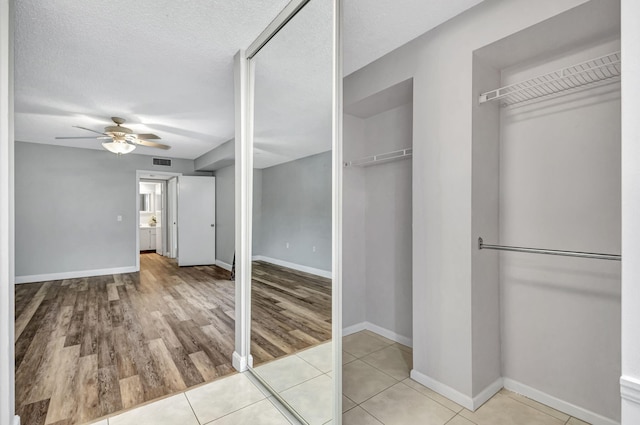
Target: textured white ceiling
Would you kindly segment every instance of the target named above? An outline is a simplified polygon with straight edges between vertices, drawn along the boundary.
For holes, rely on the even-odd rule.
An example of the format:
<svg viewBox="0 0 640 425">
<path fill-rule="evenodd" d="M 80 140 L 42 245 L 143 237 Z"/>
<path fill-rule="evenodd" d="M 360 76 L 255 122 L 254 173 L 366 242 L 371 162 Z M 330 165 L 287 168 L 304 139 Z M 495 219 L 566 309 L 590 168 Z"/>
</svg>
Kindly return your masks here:
<svg viewBox="0 0 640 425">
<path fill-rule="evenodd" d="M 347 75 L 367 65 L 377 59 L 484 0 L 344 0 L 344 74 Z"/>
<path fill-rule="evenodd" d="M 102 150 L 98 140 L 54 140 L 55 136 L 82 136 L 91 134 L 71 126 L 77 125 L 100 130 L 108 124 L 111 116 L 123 116 L 135 132 L 154 132 L 173 148 L 166 152 L 138 146 L 136 153 L 194 159 L 233 137 L 234 132 L 233 81 L 233 56 L 239 48 L 247 47 L 289 1 L 282 0 L 113 0 L 106 2 L 72 0 L 16 0 L 15 88 L 16 140 Z M 345 74 L 358 69 L 480 1 L 475 0 L 345 0 L 345 33 L 344 42 Z M 262 141 L 265 158 L 295 148 L 304 136 L 319 143 L 310 151 L 317 151 L 326 140 L 324 121 L 312 128 L 310 118 L 326 113 L 326 97 L 319 93 L 322 86 L 306 87 L 314 78 L 309 75 L 321 68 L 327 50 L 312 44 L 325 39 L 323 24 L 292 26 L 288 38 L 298 41 L 296 48 L 306 59 L 279 64 L 281 73 L 261 83 L 268 90 L 267 96 L 275 99 L 270 112 L 266 113 L 267 132 L 274 134 L 292 122 L 301 124 L 295 137 L 279 140 L 264 133 Z M 274 113 L 292 102 L 286 100 L 291 93 L 277 92 L 286 86 L 311 100 L 304 114 Z M 278 49 L 274 48 L 273 58 L 278 57 Z"/>
<path fill-rule="evenodd" d="M 268 43 L 255 57 L 254 138 L 254 168 L 262 168 L 331 150 L 332 132 L 332 73 L 333 69 L 332 52 L 332 6 L 330 1 L 316 1 L 309 3 L 282 29 Z"/>
<path fill-rule="evenodd" d="M 76 125 L 102 130 L 112 116 L 124 117 L 135 132 L 154 132 L 173 148 L 166 152 L 138 146 L 136 153 L 157 154 L 180 158 L 195 158 L 234 136 L 233 56 L 239 48 L 248 46 L 286 4 L 288 0 L 123 0 L 98 1 L 68 0 L 16 0 L 16 61 L 15 84 L 16 140 L 103 149 L 97 140 L 55 141 L 54 136 L 82 136 L 92 134 L 71 126 Z"/>
</svg>

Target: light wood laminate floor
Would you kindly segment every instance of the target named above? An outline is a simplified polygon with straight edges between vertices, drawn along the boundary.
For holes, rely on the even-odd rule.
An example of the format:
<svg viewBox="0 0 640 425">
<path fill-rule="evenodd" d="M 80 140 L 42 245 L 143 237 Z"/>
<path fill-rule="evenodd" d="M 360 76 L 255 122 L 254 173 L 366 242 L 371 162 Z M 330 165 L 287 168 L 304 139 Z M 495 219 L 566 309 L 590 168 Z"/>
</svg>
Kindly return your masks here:
<svg viewBox="0 0 640 425">
<path fill-rule="evenodd" d="M 174 261 L 155 254 L 141 254 L 141 272 L 16 285 L 16 409 L 23 423 L 30 425 L 49 424 L 63 425 L 82 424 L 216 379 L 233 372 L 230 361 L 234 346 L 234 283 L 228 280 L 230 273 L 216 266 L 188 267 L 179 268 Z M 256 331 L 252 344 L 262 362 L 330 338 L 330 323 L 327 337 L 325 319 L 319 324 L 312 323 L 318 318 L 330 317 L 330 293 L 321 295 L 314 277 L 282 268 L 271 269 L 271 265 L 255 264 L 256 275 L 261 281 L 253 299 L 257 314 L 266 315 L 258 321 L 269 332 Z M 329 305 L 329 312 L 320 315 L 318 308 Z M 291 338 L 282 336 L 285 328 Z"/>
</svg>

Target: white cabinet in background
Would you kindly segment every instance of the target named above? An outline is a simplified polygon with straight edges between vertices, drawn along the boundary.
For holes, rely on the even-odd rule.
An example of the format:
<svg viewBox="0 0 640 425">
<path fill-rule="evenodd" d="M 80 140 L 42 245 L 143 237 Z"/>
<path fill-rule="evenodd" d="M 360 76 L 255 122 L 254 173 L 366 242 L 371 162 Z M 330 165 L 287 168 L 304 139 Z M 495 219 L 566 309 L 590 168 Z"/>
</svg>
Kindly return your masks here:
<svg viewBox="0 0 640 425">
<path fill-rule="evenodd" d="M 156 229 L 152 227 L 139 228 L 140 250 L 141 251 L 156 250 Z"/>
</svg>

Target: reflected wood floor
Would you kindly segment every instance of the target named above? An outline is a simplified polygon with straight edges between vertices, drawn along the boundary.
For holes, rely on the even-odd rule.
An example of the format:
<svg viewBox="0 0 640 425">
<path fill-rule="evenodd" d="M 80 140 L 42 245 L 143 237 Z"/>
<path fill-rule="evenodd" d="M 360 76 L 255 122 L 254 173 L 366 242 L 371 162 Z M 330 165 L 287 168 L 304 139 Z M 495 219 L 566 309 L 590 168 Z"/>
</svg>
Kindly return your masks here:
<svg viewBox="0 0 640 425">
<path fill-rule="evenodd" d="M 317 344 L 330 340 L 332 335 L 331 320 L 332 313 L 331 280 L 329 279 L 260 261 L 254 261 L 252 273 L 252 312 L 251 335 L 251 353 L 253 357 L 254 366 L 288 355 Z"/>
<path fill-rule="evenodd" d="M 229 272 L 215 266 L 178 268 L 175 261 L 153 254 L 141 254 L 141 272 L 16 285 L 16 410 L 25 425 L 49 424 L 62 425 L 82 424 L 232 373 L 231 358 L 234 348 L 234 283 L 229 280 Z M 282 268 L 271 271 L 278 277 L 270 278 L 269 264 L 260 279 L 275 282 L 265 286 L 254 299 L 260 305 L 257 314 L 266 314 L 257 322 L 266 329 L 280 329 L 280 324 L 270 324 L 271 319 L 286 317 L 282 303 L 290 303 L 290 311 L 310 321 L 316 314 L 313 275 L 306 284 L 310 289 L 283 289 L 292 282 L 305 280 L 305 276 Z M 295 339 L 277 338 L 269 333 L 256 332 L 255 350 L 277 357 L 300 347 L 302 339 L 310 343 L 321 338 L 305 321 L 297 329 L 292 318 L 287 324 Z M 296 307 L 295 300 L 299 295 L 300 301 Z"/>
</svg>

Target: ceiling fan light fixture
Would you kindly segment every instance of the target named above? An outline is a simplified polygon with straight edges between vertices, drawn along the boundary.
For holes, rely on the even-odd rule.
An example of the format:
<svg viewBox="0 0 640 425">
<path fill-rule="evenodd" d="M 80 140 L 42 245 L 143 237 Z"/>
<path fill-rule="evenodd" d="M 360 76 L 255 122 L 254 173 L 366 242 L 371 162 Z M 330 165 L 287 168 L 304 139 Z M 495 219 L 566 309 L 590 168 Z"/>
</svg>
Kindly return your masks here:
<svg viewBox="0 0 640 425">
<path fill-rule="evenodd" d="M 107 150 L 118 155 L 127 154 L 133 151 L 137 146 L 130 144 L 123 141 L 114 141 L 110 142 L 105 142 L 101 145 Z"/>
</svg>

